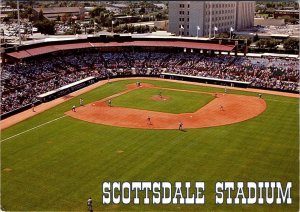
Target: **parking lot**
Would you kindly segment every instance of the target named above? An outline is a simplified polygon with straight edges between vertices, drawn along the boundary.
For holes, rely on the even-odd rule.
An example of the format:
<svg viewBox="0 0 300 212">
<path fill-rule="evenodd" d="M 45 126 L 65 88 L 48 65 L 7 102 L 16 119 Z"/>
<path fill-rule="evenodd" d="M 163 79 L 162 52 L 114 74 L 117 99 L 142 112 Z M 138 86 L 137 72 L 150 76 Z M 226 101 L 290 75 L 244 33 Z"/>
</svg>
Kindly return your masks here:
<svg viewBox="0 0 300 212">
<path fill-rule="evenodd" d="M 275 34 L 284 34 L 292 36 L 299 36 L 299 25 L 287 25 L 283 26 L 271 26 L 261 27 L 258 29 L 258 33 Z"/>
</svg>

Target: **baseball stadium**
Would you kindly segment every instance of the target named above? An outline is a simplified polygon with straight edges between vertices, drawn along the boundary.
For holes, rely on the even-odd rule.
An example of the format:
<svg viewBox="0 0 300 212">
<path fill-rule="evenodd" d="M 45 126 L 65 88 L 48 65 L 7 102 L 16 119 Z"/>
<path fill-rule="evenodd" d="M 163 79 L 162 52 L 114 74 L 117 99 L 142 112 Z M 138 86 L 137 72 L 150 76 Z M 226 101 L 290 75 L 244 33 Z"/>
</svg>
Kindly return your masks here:
<svg viewBox="0 0 300 212">
<path fill-rule="evenodd" d="M 298 58 L 258 55 L 248 56 L 243 41 L 213 40 L 201 40 L 177 37 L 107 36 L 36 43 L 7 50 L 2 54 L 1 93 L 1 209 L 6 211 L 87 211 L 86 199 L 93 198 L 93 210 L 150 210 L 258 211 L 299 211 L 299 85 Z M 205 204 L 102 204 L 103 182 L 205 182 Z M 291 181 L 291 204 L 225 204 L 219 205 L 215 203 L 215 186 L 216 182 L 280 182 L 283 188 Z M 237 190 L 231 192 L 235 198 Z"/>
</svg>

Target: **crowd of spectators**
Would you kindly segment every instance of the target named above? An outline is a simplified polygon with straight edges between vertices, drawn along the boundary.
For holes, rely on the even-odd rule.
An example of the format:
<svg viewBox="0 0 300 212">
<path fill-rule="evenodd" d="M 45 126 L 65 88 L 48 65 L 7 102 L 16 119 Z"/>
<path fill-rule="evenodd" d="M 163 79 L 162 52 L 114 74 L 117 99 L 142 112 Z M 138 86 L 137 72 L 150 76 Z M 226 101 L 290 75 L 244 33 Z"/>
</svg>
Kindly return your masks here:
<svg viewBox="0 0 300 212">
<path fill-rule="evenodd" d="M 298 83 L 299 79 L 298 65 L 299 63 L 298 59 L 265 58 L 237 57 L 222 55 L 218 55 L 213 57 L 203 56 L 192 54 L 189 57 L 182 54 L 173 54 L 170 59 L 171 63 L 168 65 L 168 60 L 164 66 L 169 66 L 166 72 L 171 73 L 196 76 L 230 80 L 249 82 L 251 87 L 254 87 L 266 89 L 273 89 L 285 91 L 298 91 L 299 87 Z"/>
<path fill-rule="evenodd" d="M 108 53 L 94 52 L 76 53 L 69 53 L 62 55 L 55 55 L 13 64 L 4 64 L 1 76 L 1 90 L 2 94 L 1 109 L 1 114 L 17 109 L 25 105 L 30 104 L 35 101 L 37 96 L 71 83 L 92 76 L 99 78 L 104 78 L 120 76 L 139 75 L 147 75 L 158 76 L 163 73 L 169 73 L 222 79 L 249 82 L 251 87 L 274 89 L 286 91 L 298 91 L 299 87 L 298 82 L 299 82 L 298 59 L 262 58 L 238 57 L 224 55 L 206 56 L 202 54 L 191 53 L 145 52 L 112 52 Z"/>
</svg>

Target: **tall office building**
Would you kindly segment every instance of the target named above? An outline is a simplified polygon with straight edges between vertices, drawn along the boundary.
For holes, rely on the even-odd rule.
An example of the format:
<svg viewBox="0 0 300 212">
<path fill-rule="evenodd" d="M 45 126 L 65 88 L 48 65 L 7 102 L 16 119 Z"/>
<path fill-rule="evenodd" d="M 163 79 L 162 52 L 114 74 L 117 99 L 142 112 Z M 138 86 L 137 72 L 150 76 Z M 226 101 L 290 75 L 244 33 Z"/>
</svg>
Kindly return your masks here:
<svg viewBox="0 0 300 212">
<path fill-rule="evenodd" d="M 247 28 L 253 26 L 254 22 L 255 5 L 255 1 L 169 1 L 169 31 L 178 35 L 191 36 L 202 36 L 211 35 L 212 38 L 216 29 L 216 33 L 225 32 L 230 32 L 230 29 L 239 30 Z"/>
</svg>

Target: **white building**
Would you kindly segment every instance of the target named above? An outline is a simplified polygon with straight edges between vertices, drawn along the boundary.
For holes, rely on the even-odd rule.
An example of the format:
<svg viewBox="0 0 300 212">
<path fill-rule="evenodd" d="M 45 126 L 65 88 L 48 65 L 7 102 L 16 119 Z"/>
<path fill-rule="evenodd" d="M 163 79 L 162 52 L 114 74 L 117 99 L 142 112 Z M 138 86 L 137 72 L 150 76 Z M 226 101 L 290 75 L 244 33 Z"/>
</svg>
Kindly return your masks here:
<svg viewBox="0 0 300 212">
<path fill-rule="evenodd" d="M 254 23 L 255 7 L 255 1 L 169 1 L 169 31 L 178 35 L 191 36 L 204 36 L 209 35 L 213 36 L 215 29 L 217 29 L 216 33 L 225 32 L 229 32 L 231 27 L 235 30 L 239 30 L 247 28 L 252 27 Z"/>
</svg>

